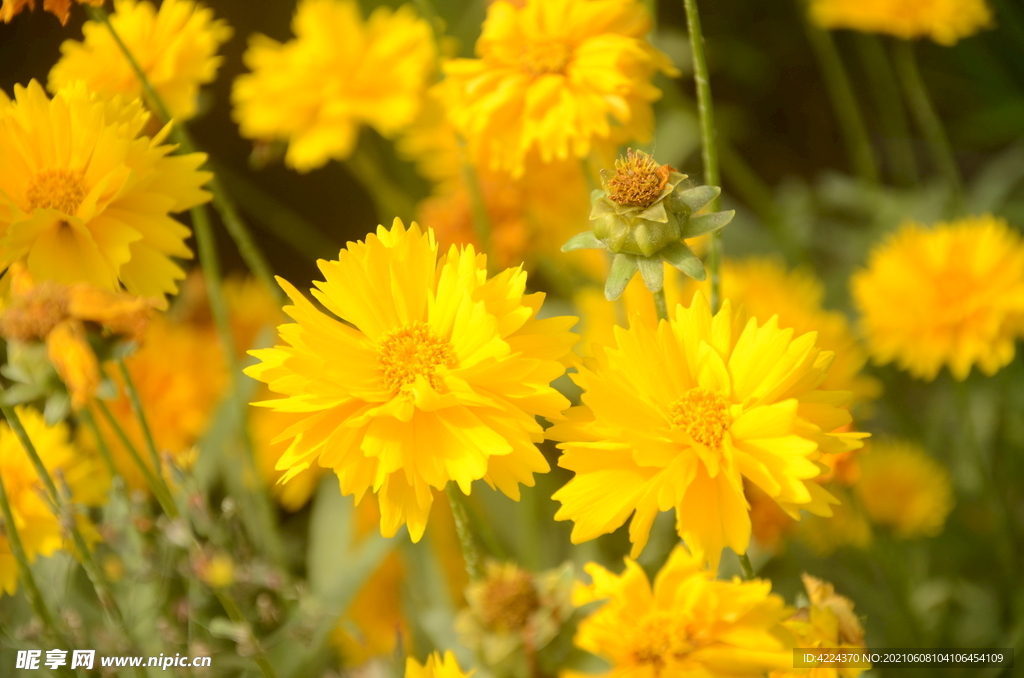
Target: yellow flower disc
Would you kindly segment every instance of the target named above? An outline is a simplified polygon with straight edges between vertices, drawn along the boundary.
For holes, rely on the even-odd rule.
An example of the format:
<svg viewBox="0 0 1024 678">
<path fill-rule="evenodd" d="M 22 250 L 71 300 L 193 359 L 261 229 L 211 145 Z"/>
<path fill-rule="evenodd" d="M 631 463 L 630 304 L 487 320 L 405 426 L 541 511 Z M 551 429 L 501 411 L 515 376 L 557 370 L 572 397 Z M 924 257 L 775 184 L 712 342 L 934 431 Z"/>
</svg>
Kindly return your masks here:
<svg viewBox="0 0 1024 678">
<path fill-rule="evenodd" d="M 0 423 L 0 471 L 14 517 L 15 524 L 29 560 L 33 560 L 38 556 L 49 556 L 63 548 L 70 548 L 70 542 L 66 543 L 66 531 L 54 513 L 45 494 L 44 486 L 21 443 L 7 422 Z M 109 477 L 94 456 L 86 455 L 70 443 L 68 428 L 64 422 L 49 427 L 40 412 L 20 405 L 15 410 L 44 465 L 52 477 L 58 474 L 71 493 L 71 501 L 81 506 L 98 506 L 105 501 Z M 18 575 L 17 568 L 6 535 L 0 530 L 0 592 L 15 593 Z M 84 517 L 79 517 L 81 528 L 87 539 L 96 535 Z"/>
<path fill-rule="evenodd" d="M 850 393 L 817 389 L 825 379 L 834 354 L 817 348 L 815 332 L 794 337 L 793 330 L 780 329 L 776 316 L 762 324 L 734 309 L 728 300 L 713 318 L 704 294 L 697 292 L 689 309 L 677 305 L 673 318 L 655 327 L 634 314 L 630 329 L 615 328 L 616 346 L 600 348 L 572 378 L 583 390 L 583 405 L 569 410 L 567 423 L 558 423 L 547 432 L 564 452 L 558 464 L 577 473 L 554 497 L 563 504 L 555 519 L 575 521 L 571 539 L 576 544 L 616 530 L 634 512 L 630 530 L 634 558 L 642 551 L 657 512 L 676 508 L 678 532 L 700 547 L 716 565 L 723 546 L 744 554 L 751 537 L 751 521 L 742 479 L 748 478 L 796 519 L 801 509 L 830 516 L 829 503 L 836 502 L 814 479 L 822 475 L 821 456 L 858 448 L 866 434 L 836 431 L 852 421 L 846 409 Z"/>
<path fill-rule="evenodd" d="M 906 40 L 927 37 L 942 45 L 954 45 L 958 40 L 972 35 L 992 24 L 992 13 L 985 0 L 810 0 L 810 16 L 816 25 L 828 29 L 851 29 L 863 32 L 889 34 Z"/>
<path fill-rule="evenodd" d="M 933 380 L 945 364 L 957 380 L 965 380 L 974 364 L 990 376 L 1013 360 L 1016 340 L 1024 335 L 1024 239 L 1002 219 L 988 215 L 939 224 L 929 228 L 909 221 L 872 252 L 866 269 L 857 272 L 851 279 L 851 287 L 872 357 L 879 364 L 893 362 L 919 379 Z"/>
<path fill-rule="evenodd" d="M 286 164 L 299 171 L 309 171 L 325 164 L 331 159 L 344 159 L 352 153 L 361 125 L 366 124 L 389 137 L 411 122 L 421 107 L 428 81 L 435 68 L 436 53 L 431 27 L 407 5 L 393 11 L 385 7 L 377 8 L 364 23 L 355 0 L 300 0 L 292 25 L 296 38 L 283 44 L 261 35 L 252 37 L 244 59 L 251 72 L 236 79 L 233 90 L 234 116 L 244 137 L 260 140 L 288 140 Z"/>
<path fill-rule="evenodd" d="M 485 158 L 488 165 L 522 175 L 527 155 L 535 149 L 543 162 L 571 157 L 586 157 L 595 143 L 616 145 L 632 140 L 648 141 L 654 124 L 651 103 L 662 95 L 649 81 L 658 72 L 677 74 L 668 58 L 645 41 L 652 24 L 643 4 L 635 0 L 528 0 L 520 4 L 499 0 L 490 4 L 482 33 L 476 45 L 477 59 L 455 59 L 445 64 L 444 71 L 459 91 L 450 113 L 453 122 L 469 143 L 474 156 Z"/>
<path fill-rule="evenodd" d="M 161 144 L 171 128 L 167 127 L 153 139 L 141 134 L 148 118 L 139 101 L 129 103 L 119 97 L 107 101 L 89 93 L 81 83 L 61 91 L 51 100 L 35 80 L 27 87 L 15 86 L 15 102 L 0 115 L 0 214 L 0 269 L 22 260 L 35 281 L 86 282 L 105 290 L 126 289 L 134 295 L 157 298 L 160 308 L 167 308 L 166 294 L 174 294 L 185 272 L 171 259 L 193 257 L 185 241 L 190 235 L 189 229 L 168 216 L 209 200 L 209 194 L 201 188 L 211 175 L 197 169 L 205 160 L 205 154 L 169 155 L 174 147 Z"/>
<path fill-rule="evenodd" d="M 580 622 L 574 643 L 580 648 L 600 656 L 611 664 L 611 671 L 598 675 L 643 677 L 674 676 L 730 677 L 764 675 L 765 671 L 792 666 L 791 641 L 780 623 L 791 613 L 780 596 L 772 593 L 769 580 L 720 581 L 704 566 L 705 556 L 697 550 L 691 556 L 683 546 L 677 546 L 651 585 L 642 567 L 627 557 L 625 571 L 619 576 L 592 562 L 585 566 L 593 584 L 577 586 L 573 601 L 578 607 L 597 600 L 606 602 Z M 573 674 L 580 678 L 596 674 Z"/>
<path fill-rule="evenodd" d="M 129 49 L 172 116 L 179 120 L 187 120 L 196 114 L 200 86 L 214 81 L 222 58 L 216 55 L 219 48 L 233 32 L 224 20 L 214 20 L 213 11 L 188 0 L 163 0 L 158 10 L 147 0 L 116 0 L 110 20 L 118 35 Z M 142 84 L 105 25 L 95 21 L 87 21 L 82 28 L 84 41 L 66 40 L 61 46 L 62 57 L 50 71 L 47 88 L 53 93 L 79 80 L 85 82 L 90 90 L 109 97 L 121 94 L 131 99 L 143 96 Z"/>
<path fill-rule="evenodd" d="M 890 526 L 898 537 L 935 536 L 941 532 L 954 503 L 953 488 L 949 472 L 944 465 L 928 455 L 920 446 L 907 442 L 886 442 L 873 444 L 870 450 L 861 460 L 861 479 L 855 486 L 855 490 L 866 513 L 874 523 Z"/>
<path fill-rule="evenodd" d="M 301 414 L 301 420 L 281 432 L 274 440 L 291 442 L 278 464 L 286 482 L 315 463 L 336 470 L 343 494 L 355 494 L 357 503 L 368 489 L 378 495 L 382 534 L 390 537 L 406 522 L 414 542 L 422 536 L 433 499 L 433 491 L 454 480 L 467 495 L 474 480 L 483 479 L 518 501 L 518 483 L 533 485 L 533 473 L 548 471 L 548 464 L 535 445 L 545 437 L 535 416 L 558 419 L 568 402 L 549 384 L 565 371 L 562 362 L 577 339 L 568 329 L 577 321 L 569 316 L 537 320 L 544 294 L 525 294 L 526 273 L 510 268 L 487 280 L 485 260 L 470 247 L 451 250 L 438 262 L 435 235 L 396 221 L 390 230 L 381 226 L 363 242 L 350 243 L 337 260 L 319 262 L 326 281 L 317 283 L 313 295 L 344 324 L 317 309 L 290 284 L 280 281 L 294 304 L 284 309 L 296 322 L 278 328 L 283 346 L 251 352 L 262 361 L 245 371 L 282 397 L 259 404 L 280 411 Z"/>
</svg>

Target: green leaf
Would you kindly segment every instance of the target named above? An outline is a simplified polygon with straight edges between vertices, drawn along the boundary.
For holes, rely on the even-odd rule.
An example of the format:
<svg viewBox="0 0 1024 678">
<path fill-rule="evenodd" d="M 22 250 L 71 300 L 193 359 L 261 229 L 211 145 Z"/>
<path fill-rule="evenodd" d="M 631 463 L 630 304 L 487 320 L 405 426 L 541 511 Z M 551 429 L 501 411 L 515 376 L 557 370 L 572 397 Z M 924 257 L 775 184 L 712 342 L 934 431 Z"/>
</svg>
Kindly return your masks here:
<svg viewBox="0 0 1024 678">
<path fill-rule="evenodd" d="M 637 261 L 640 273 L 648 290 L 652 292 L 658 292 L 663 289 L 664 277 L 664 263 L 660 257 L 637 257 Z"/>
<path fill-rule="evenodd" d="M 675 201 L 683 204 L 690 208 L 691 213 L 695 213 L 711 202 L 720 195 L 721 191 L 720 187 L 710 186 L 699 186 L 675 193 Z"/>
<path fill-rule="evenodd" d="M 637 257 L 633 255 L 622 253 L 618 253 L 614 257 L 610 272 L 605 285 L 605 296 L 609 301 L 613 301 L 619 298 L 638 269 Z"/>
<path fill-rule="evenodd" d="M 699 281 L 706 280 L 706 272 L 701 261 L 685 243 L 674 243 L 661 250 L 661 254 L 664 260 L 687 275 Z"/>
<path fill-rule="evenodd" d="M 683 238 L 691 238 L 721 229 L 731 222 L 735 215 L 735 211 L 730 210 L 701 215 L 691 216 L 683 229 Z"/>
<path fill-rule="evenodd" d="M 583 249 L 605 249 L 605 245 L 594 235 L 593 231 L 587 231 L 578 234 L 570 238 L 561 248 L 561 252 L 568 252 Z"/>
</svg>

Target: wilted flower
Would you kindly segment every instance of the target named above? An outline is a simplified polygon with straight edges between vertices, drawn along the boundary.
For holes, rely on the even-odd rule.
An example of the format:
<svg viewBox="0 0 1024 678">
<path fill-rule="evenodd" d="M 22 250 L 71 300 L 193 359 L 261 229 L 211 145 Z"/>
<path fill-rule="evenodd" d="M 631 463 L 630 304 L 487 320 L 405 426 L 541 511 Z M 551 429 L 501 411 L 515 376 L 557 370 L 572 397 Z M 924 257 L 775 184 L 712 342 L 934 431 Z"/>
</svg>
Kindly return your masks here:
<svg viewBox="0 0 1024 678">
<path fill-rule="evenodd" d="M 35 10 L 36 0 L 3 0 L 3 4 L 0 8 L 0 18 L 7 24 L 26 7 L 30 10 Z M 66 24 L 70 16 L 71 0 L 43 0 L 43 9 L 53 14 L 60 20 L 62 24 Z M 103 5 L 104 0 L 75 0 L 80 4 L 85 4 L 98 7 Z"/>
</svg>

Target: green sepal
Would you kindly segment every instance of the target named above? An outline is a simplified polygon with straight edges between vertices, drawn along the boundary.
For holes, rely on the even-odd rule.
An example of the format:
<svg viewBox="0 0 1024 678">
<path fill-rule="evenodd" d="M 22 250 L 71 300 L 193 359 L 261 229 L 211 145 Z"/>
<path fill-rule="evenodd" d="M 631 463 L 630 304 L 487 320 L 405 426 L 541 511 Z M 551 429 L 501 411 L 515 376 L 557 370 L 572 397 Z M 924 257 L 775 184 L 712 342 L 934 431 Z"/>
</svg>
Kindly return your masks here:
<svg viewBox="0 0 1024 678">
<path fill-rule="evenodd" d="M 680 212 L 686 212 L 687 208 L 690 214 L 695 213 L 718 197 L 722 191 L 719 187 L 711 186 L 698 186 L 682 191 L 677 191 L 670 196 L 669 201 L 669 207 L 675 211 Z"/>
<path fill-rule="evenodd" d="M 637 257 L 631 254 L 619 253 L 614 257 L 605 287 L 605 296 L 610 302 L 619 298 L 632 278 L 638 270 Z"/>
<path fill-rule="evenodd" d="M 730 210 L 701 215 L 691 216 L 682 230 L 682 237 L 685 239 L 696 237 L 704 234 L 722 229 L 731 222 L 735 215 L 735 210 Z"/>
<path fill-rule="evenodd" d="M 561 252 L 568 252 L 583 249 L 606 249 L 604 243 L 594 235 L 593 231 L 587 231 L 578 234 L 572 237 L 561 246 Z"/>
<path fill-rule="evenodd" d="M 639 271 L 648 290 L 656 293 L 662 290 L 664 285 L 664 264 L 660 256 L 653 257 L 637 257 Z"/>
<path fill-rule="evenodd" d="M 677 242 L 670 245 L 661 250 L 660 254 L 664 260 L 682 272 L 698 281 L 702 281 L 706 279 L 706 271 L 701 261 L 685 243 L 681 242 Z"/>
</svg>

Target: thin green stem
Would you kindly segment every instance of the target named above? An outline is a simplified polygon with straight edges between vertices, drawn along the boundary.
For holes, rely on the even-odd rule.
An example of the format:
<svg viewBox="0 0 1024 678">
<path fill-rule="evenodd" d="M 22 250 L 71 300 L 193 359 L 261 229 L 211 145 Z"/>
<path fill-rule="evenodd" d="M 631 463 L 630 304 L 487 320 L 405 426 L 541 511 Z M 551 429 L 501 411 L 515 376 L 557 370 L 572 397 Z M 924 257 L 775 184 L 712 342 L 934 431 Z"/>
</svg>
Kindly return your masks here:
<svg viewBox="0 0 1024 678">
<path fill-rule="evenodd" d="M 172 519 L 179 517 L 179 511 L 167 487 L 162 478 L 158 479 L 143 459 L 105 403 L 97 398 L 96 403 L 102 415 L 140 471 L 164 512 Z"/>
<path fill-rule="evenodd" d="M 859 32 L 855 37 L 861 60 L 871 86 L 882 129 L 886 151 L 894 180 L 901 185 L 908 186 L 915 184 L 918 179 L 918 168 L 910 138 L 909 127 L 906 112 L 903 105 L 900 89 L 889 58 L 878 36 Z"/>
<path fill-rule="evenodd" d="M 665 291 L 663 288 L 658 291 L 653 293 L 654 302 L 657 316 L 659 320 L 669 320 Z"/>
<path fill-rule="evenodd" d="M 691 48 L 700 127 L 704 183 L 711 186 L 720 186 L 720 181 L 718 151 L 715 138 L 714 116 L 704 39 L 696 0 L 684 0 Z M 708 257 L 708 265 L 711 281 L 711 305 L 713 311 L 717 311 L 721 300 L 721 268 L 722 248 L 720 232 L 714 232 L 710 238 Z M 720 201 L 717 197 L 709 206 L 709 211 L 719 211 Z"/>
<path fill-rule="evenodd" d="M 745 553 L 743 554 L 739 554 L 738 557 L 743 573 L 745 580 L 752 580 L 755 576 L 755 572 L 748 555 Z"/>
<path fill-rule="evenodd" d="M 962 181 L 949 140 L 920 73 L 912 43 L 904 40 L 894 42 L 893 49 L 894 63 L 909 107 L 928 144 L 939 172 L 953 190 L 958 209 L 962 204 Z"/>
<path fill-rule="evenodd" d="M 477 581 L 482 578 L 481 557 L 472 532 L 470 522 L 459 490 L 454 482 L 449 482 L 446 487 L 446 491 L 454 519 L 457 533 L 465 561 L 467 571 L 471 581 Z"/>
<path fill-rule="evenodd" d="M 377 153 L 369 146 L 370 140 L 365 133 L 350 157 L 345 160 L 345 164 L 352 176 L 358 180 L 373 200 L 380 222 L 388 228 L 395 217 L 401 218 L 407 223 L 415 216 L 415 205 L 409 197 L 393 180 L 383 166 Z"/>
<path fill-rule="evenodd" d="M 15 522 L 2 474 L 0 474 L 0 513 L 3 519 L 2 535 L 6 537 L 10 550 L 16 562 L 20 580 L 35 614 L 40 619 L 44 632 L 52 642 L 56 643 L 61 647 L 70 647 L 71 643 L 57 627 L 35 580 Z M 76 676 L 69 668 L 60 672 L 66 676 Z"/>
<path fill-rule="evenodd" d="M 96 440 L 98 449 L 112 479 L 119 477 L 120 475 L 112 456 L 110 449 L 105 440 L 100 433 L 98 426 L 92 413 L 88 408 L 83 408 L 78 414 L 78 419 L 82 422 L 89 428 Z"/>
<path fill-rule="evenodd" d="M 163 473 L 161 459 L 144 412 L 141 400 L 126 364 L 123 358 L 117 358 L 116 363 L 132 408 L 140 427 L 144 441 L 156 474 L 160 475 Z"/>
<path fill-rule="evenodd" d="M 281 291 L 275 283 L 268 264 L 252 237 L 236 206 L 227 193 L 217 175 L 213 174 L 208 186 L 213 196 L 213 205 L 220 215 L 227 231 L 234 241 L 243 260 L 256 277 L 262 281 L 275 299 L 281 300 Z M 94 21 L 101 23 L 105 26 L 139 80 L 145 96 L 151 109 L 165 125 L 173 120 L 170 112 L 127 46 L 123 41 L 111 23 L 109 15 L 103 7 L 86 7 Z M 178 145 L 182 153 L 193 153 L 197 151 L 197 147 L 184 125 L 176 124 L 171 128 L 171 137 Z"/>
<path fill-rule="evenodd" d="M 841 131 L 855 172 L 862 180 L 872 184 L 877 184 L 879 180 L 877 164 L 871 146 L 866 126 L 849 77 L 831 33 L 816 26 L 805 18 L 804 23 L 808 38 L 818 60 L 832 104 L 833 110 L 839 122 Z"/>
<path fill-rule="evenodd" d="M 104 574 L 95 560 L 92 550 L 78 526 L 77 519 L 72 507 L 65 500 L 37 451 L 17 413 L 11 406 L 0 404 L 0 408 L 10 427 L 14 432 L 46 490 L 55 516 L 62 526 L 70 533 L 83 566 L 104 611 L 108 614 L 120 633 L 126 638 L 130 638 L 130 633 Z M 144 676 L 144 672 L 136 671 L 137 674 Z"/>
<path fill-rule="evenodd" d="M 227 613 L 230 620 L 236 625 L 243 626 L 248 630 L 251 641 L 255 650 L 255 660 L 265 678 L 277 678 L 278 674 L 271 663 L 267 654 L 262 645 L 252 632 L 247 620 L 235 601 L 224 589 L 214 587 L 214 593 Z"/>
</svg>

